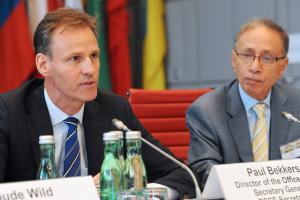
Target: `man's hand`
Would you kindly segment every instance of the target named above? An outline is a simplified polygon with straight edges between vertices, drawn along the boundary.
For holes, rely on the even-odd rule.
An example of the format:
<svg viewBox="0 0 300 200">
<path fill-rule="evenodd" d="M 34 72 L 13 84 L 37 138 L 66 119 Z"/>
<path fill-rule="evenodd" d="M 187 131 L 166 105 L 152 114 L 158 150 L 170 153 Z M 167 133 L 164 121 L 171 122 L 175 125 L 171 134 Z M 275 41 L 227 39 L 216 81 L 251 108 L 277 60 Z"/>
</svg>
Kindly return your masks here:
<svg viewBox="0 0 300 200">
<path fill-rule="evenodd" d="M 99 187 L 100 189 L 100 173 L 97 174 L 93 177 L 94 183 L 98 189 Z"/>
</svg>

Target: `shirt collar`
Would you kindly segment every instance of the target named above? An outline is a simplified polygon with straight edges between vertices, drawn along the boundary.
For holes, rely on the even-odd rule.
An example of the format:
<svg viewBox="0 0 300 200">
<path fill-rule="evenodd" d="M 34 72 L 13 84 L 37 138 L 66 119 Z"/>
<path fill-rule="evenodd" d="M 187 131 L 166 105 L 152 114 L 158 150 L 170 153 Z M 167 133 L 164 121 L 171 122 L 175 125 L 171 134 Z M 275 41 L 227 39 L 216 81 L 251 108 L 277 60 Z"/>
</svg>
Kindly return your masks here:
<svg viewBox="0 0 300 200">
<path fill-rule="evenodd" d="M 44 95 L 45 99 L 48 109 L 49 112 L 52 125 L 53 126 L 54 126 L 66 119 L 69 115 L 65 113 L 61 110 L 53 103 L 48 95 L 46 88 L 44 88 Z M 83 104 L 79 111 L 73 115 L 71 116 L 78 119 L 80 124 L 82 124 L 82 121 L 84 109 L 85 104 Z"/>
<path fill-rule="evenodd" d="M 266 104 L 267 108 L 270 108 L 270 104 L 271 90 L 268 94 L 266 98 L 262 101 L 260 101 L 248 95 L 243 89 L 240 84 L 239 82 L 239 92 L 243 103 L 246 111 L 248 111 L 249 110 L 259 102 L 262 102 Z"/>
</svg>

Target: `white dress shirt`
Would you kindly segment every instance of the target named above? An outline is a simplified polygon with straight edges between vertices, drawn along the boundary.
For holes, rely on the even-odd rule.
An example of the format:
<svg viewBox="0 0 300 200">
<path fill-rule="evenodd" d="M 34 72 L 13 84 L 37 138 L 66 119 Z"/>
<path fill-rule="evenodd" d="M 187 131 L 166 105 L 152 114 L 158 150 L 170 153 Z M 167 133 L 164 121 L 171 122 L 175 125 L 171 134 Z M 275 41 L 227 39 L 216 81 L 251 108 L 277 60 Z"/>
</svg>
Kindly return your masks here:
<svg viewBox="0 0 300 200">
<path fill-rule="evenodd" d="M 61 178 L 63 175 L 64 158 L 65 152 L 65 143 L 68 130 L 68 126 L 62 121 L 70 116 L 62 111 L 52 102 L 47 93 L 46 89 L 44 89 L 44 94 L 50 117 L 53 129 L 55 140 L 55 163 L 58 168 Z M 78 137 L 80 148 L 81 170 L 81 176 L 88 175 L 87 164 L 86 146 L 85 142 L 84 131 L 82 124 L 82 121 L 84 109 L 84 104 L 79 111 L 71 117 L 79 119 L 78 130 Z M 159 184 L 154 183 L 147 184 L 147 188 L 167 188 L 168 198 L 170 200 L 178 198 L 178 192 L 172 188 Z M 100 170 L 100 165 L 99 168 Z"/>
<path fill-rule="evenodd" d="M 269 144 L 269 130 L 271 113 L 270 108 L 270 103 L 271 91 L 269 92 L 267 96 L 263 101 L 259 101 L 252 97 L 247 94 L 243 89 L 239 83 L 239 91 L 242 101 L 244 105 L 247 116 L 250 133 L 251 140 L 252 142 L 253 136 L 253 132 L 257 116 L 253 108 L 257 103 L 261 102 L 266 104 L 265 114 L 266 118 L 267 128 L 267 140 Z"/>
<path fill-rule="evenodd" d="M 49 112 L 53 130 L 53 134 L 55 138 L 55 162 L 59 172 L 61 178 L 63 175 L 64 160 L 65 150 L 65 144 L 66 138 L 68 131 L 68 127 L 63 121 L 70 116 L 62 111 L 53 103 L 49 97 L 47 92 L 45 88 L 44 91 L 44 95 L 47 106 Z M 78 119 L 79 123 L 77 127 L 78 139 L 80 147 L 80 156 L 81 172 L 81 176 L 84 176 L 88 174 L 87 165 L 86 145 L 85 143 L 84 130 L 82 125 L 82 121 L 84 109 L 84 104 L 79 111 L 71 117 L 74 117 Z"/>
</svg>

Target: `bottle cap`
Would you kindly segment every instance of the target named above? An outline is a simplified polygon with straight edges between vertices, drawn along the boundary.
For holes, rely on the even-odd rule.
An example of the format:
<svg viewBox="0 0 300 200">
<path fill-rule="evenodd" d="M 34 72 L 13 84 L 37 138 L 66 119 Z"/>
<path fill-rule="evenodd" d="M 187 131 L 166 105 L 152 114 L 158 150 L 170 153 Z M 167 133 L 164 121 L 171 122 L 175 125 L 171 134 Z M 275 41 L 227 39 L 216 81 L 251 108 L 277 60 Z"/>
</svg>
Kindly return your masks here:
<svg viewBox="0 0 300 200">
<path fill-rule="evenodd" d="M 116 140 L 120 139 L 119 138 L 120 132 L 123 133 L 120 131 L 110 131 L 103 134 L 103 141 Z"/>
<path fill-rule="evenodd" d="M 119 139 L 123 139 L 124 138 L 123 133 L 122 131 L 115 131 L 113 132 L 117 132 L 118 136 Z"/>
<path fill-rule="evenodd" d="M 140 139 L 141 137 L 141 132 L 139 131 L 129 131 L 127 132 L 126 133 L 126 139 Z"/>
<path fill-rule="evenodd" d="M 43 135 L 39 136 L 39 144 L 55 144 L 55 139 L 53 135 Z"/>
</svg>

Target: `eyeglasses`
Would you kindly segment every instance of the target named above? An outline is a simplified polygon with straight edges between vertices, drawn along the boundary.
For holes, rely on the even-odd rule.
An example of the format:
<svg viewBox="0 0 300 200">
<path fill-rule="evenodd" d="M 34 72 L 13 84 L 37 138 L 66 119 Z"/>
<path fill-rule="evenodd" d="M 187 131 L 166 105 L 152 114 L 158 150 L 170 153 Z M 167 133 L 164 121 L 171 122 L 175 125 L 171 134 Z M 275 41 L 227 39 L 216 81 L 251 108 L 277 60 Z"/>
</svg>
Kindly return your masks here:
<svg viewBox="0 0 300 200">
<path fill-rule="evenodd" d="M 280 57 L 274 57 L 268 54 L 260 56 L 256 56 L 251 54 L 243 53 L 238 53 L 237 50 L 233 50 L 237 53 L 236 54 L 241 61 L 248 64 L 252 63 L 257 58 L 260 63 L 264 65 L 272 65 L 278 61 L 286 58 L 286 56 Z"/>
</svg>

